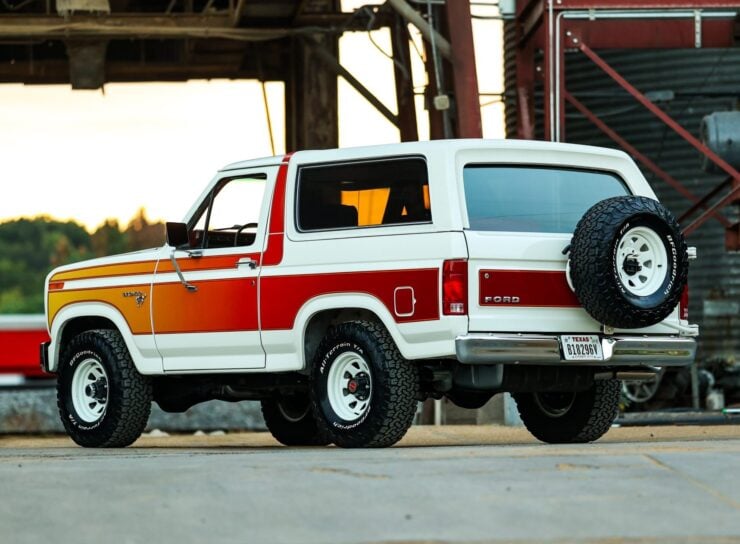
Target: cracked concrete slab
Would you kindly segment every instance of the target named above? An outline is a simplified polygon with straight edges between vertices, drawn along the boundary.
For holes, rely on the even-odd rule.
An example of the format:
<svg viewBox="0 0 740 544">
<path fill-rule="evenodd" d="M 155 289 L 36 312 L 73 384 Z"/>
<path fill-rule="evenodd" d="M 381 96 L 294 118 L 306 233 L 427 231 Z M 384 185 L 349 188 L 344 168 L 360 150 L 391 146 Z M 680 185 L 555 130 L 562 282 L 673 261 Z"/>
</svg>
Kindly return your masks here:
<svg viewBox="0 0 740 544">
<path fill-rule="evenodd" d="M 548 446 L 534 441 L 524 430 L 490 427 L 414 427 L 398 447 L 381 450 L 344 450 L 336 448 L 286 448 L 278 445 L 265 432 L 201 436 L 142 437 L 132 448 L 121 450 L 88 450 L 72 447 L 67 438 L 0 437 L 0 533 L 2 542 L 118 542 L 381 543 L 538 543 L 657 544 L 702 542 L 720 544 L 740 542 L 740 427 L 614 429 L 598 444 Z"/>
</svg>

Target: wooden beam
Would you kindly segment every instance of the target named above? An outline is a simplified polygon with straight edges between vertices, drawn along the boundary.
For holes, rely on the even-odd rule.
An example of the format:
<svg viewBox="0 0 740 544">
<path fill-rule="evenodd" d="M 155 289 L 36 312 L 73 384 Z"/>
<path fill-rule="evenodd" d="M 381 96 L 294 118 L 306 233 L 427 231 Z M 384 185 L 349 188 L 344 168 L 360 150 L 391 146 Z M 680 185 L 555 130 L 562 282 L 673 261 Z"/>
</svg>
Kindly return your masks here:
<svg viewBox="0 0 740 544">
<path fill-rule="evenodd" d="M 238 0 L 233 14 L 232 25 L 234 27 L 238 27 L 246 4 L 246 0 Z"/>
<path fill-rule="evenodd" d="M 399 122 L 398 116 L 390 110 L 368 89 L 345 68 L 342 66 L 334 55 L 312 40 L 306 40 L 307 43 L 311 44 L 311 50 L 315 53 L 317 58 L 327 65 L 332 71 L 341 76 L 362 96 L 372 105 L 389 121 L 398 128 Z"/>
<path fill-rule="evenodd" d="M 169 16 L 123 15 L 87 16 L 71 16 L 63 19 L 55 16 L 0 16 L 0 40 L 17 39 L 58 39 L 79 38 L 102 39 L 145 38 L 178 39 L 193 38 L 217 38 L 241 41 L 261 41 L 283 38 L 299 30 L 286 28 L 233 28 L 231 16 L 227 15 L 210 15 L 194 14 L 174 15 Z"/>
</svg>

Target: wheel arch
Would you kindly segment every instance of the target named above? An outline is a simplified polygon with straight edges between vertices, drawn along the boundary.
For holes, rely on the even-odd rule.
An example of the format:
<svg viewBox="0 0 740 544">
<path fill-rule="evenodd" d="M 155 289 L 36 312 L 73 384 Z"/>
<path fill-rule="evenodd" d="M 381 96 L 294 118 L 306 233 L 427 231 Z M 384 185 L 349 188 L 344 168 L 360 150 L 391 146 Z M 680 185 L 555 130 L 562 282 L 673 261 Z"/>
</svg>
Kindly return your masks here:
<svg viewBox="0 0 740 544">
<path fill-rule="evenodd" d="M 402 356 L 407 358 L 408 344 L 386 306 L 380 301 L 374 297 L 362 294 L 350 294 L 340 296 L 332 295 L 322 296 L 311 300 L 304 305 L 299 312 L 296 319 L 296 328 L 302 331 L 300 338 L 300 345 L 296 351 L 302 358 L 302 368 L 307 368 L 316 349 L 328 330 L 330 326 L 343 322 L 363 320 L 374 321 L 382 324 L 392 337 Z"/>
<path fill-rule="evenodd" d="M 54 371 L 58 368 L 60 356 L 64 345 L 76 335 L 87 330 L 100 329 L 115 330 L 120 333 L 138 371 L 143 374 L 151 374 L 161 370 L 161 360 L 158 356 L 153 358 L 144 357 L 123 315 L 114 307 L 107 304 L 95 302 L 96 303 L 80 303 L 67 306 L 57 313 L 51 325 L 51 343 L 49 349 L 50 370 Z"/>
</svg>

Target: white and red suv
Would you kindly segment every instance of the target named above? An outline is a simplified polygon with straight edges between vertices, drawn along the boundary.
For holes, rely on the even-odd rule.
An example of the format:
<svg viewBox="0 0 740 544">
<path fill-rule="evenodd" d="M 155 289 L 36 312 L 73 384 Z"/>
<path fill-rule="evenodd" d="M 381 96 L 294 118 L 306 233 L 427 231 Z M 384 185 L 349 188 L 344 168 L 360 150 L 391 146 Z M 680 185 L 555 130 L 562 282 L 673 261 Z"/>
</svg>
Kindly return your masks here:
<svg viewBox="0 0 740 544">
<path fill-rule="evenodd" d="M 674 218 L 659 202 L 633 161 L 621 152 L 591 147 L 526 141 L 455 140 L 316 151 L 235 163 L 219 171 L 181 223 L 168 223 L 168 243 L 160 248 L 61 267 L 50 273 L 45 290 L 51 342 L 42 348 L 42 367 L 58 374 L 58 405 L 69 436 L 82 446 L 124 446 L 134 442 L 146 425 L 152 399 L 167 411 L 182 411 L 203 400 L 261 400 L 267 426 L 277 439 L 288 445 L 389 446 L 400 439 L 411 424 L 420 399 L 446 396 L 461 407 L 478 408 L 498 392 L 513 392 L 526 427 L 546 442 L 580 442 L 598 439 L 613 423 L 620 395 L 619 379 L 651 378 L 657 367 L 692 363 L 697 328 L 689 324 L 680 301 L 685 293 L 689 253 Z"/>
</svg>

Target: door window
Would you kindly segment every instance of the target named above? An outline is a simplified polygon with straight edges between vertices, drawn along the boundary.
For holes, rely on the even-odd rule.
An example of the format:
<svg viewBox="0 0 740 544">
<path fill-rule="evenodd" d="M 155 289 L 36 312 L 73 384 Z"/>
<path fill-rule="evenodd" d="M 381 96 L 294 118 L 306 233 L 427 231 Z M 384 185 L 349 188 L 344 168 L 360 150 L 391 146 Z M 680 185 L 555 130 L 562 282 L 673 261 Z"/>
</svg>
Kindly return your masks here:
<svg viewBox="0 0 740 544">
<path fill-rule="evenodd" d="M 191 242 L 194 247 L 213 248 L 248 246 L 254 244 L 260 216 L 266 181 L 266 175 L 255 175 L 248 177 L 242 177 L 225 180 L 218 184 L 209 196 L 198 216 L 191 233 L 192 238 Z"/>
</svg>

